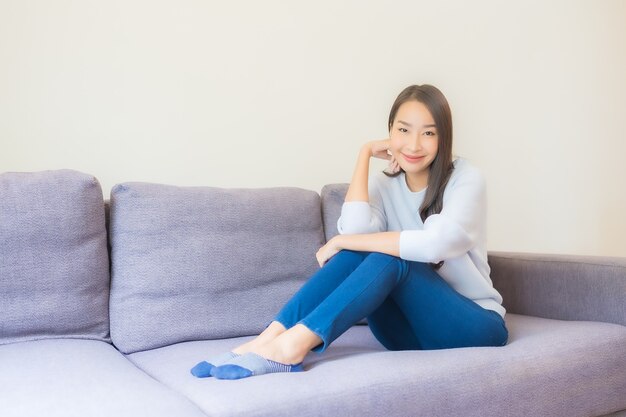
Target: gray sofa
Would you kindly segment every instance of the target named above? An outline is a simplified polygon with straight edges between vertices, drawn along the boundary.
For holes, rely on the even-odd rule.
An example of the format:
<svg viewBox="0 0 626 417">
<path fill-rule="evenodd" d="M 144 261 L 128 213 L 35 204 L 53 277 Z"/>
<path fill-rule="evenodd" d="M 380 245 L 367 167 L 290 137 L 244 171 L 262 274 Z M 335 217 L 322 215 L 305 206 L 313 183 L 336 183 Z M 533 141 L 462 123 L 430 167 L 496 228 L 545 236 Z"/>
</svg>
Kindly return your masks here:
<svg viewBox="0 0 626 417">
<path fill-rule="evenodd" d="M 314 253 L 334 233 L 347 184 L 327 185 L 320 194 L 299 188 L 229 189 L 129 182 L 115 185 L 106 201 L 97 178 L 74 170 L 0 174 L 0 416 L 178 416 L 571 416 L 626 415 L 626 258 L 616 258 L 489 252 L 493 283 L 503 296 L 510 339 L 506 346 L 423 351 L 387 351 L 370 333 L 365 319 L 351 327 L 322 354 L 310 353 L 304 362 L 305 373 L 270 374 L 233 381 L 195 378 L 189 371 L 193 365 L 255 337 L 318 266 Z"/>
</svg>

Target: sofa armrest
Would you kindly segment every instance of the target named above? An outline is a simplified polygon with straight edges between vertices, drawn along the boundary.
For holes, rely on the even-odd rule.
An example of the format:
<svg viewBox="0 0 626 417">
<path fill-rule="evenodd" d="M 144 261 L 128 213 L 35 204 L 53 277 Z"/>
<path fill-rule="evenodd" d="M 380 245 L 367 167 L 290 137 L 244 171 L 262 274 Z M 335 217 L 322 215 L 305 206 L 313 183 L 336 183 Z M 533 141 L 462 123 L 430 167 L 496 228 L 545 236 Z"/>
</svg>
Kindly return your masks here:
<svg viewBox="0 0 626 417">
<path fill-rule="evenodd" d="M 626 325 L 626 258 L 572 255 L 560 255 L 489 251 L 488 260 L 491 267 L 491 276 L 494 286 L 503 296 L 503 306 L 511 313 L 564 320 L 600 321 Z"/>
</svg>

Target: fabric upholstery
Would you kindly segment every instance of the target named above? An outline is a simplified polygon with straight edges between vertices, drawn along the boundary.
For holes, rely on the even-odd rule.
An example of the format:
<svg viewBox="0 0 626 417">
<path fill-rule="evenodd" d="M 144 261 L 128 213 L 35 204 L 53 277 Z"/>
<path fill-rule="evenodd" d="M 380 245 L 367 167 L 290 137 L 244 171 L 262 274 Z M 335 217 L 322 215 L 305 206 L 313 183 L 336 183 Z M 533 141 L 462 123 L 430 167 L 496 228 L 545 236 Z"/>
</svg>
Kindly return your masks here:
<svg viewBox="0 0 626 417">
<path fill-rule="evenodd" d="M 324 241 L 320 209 L 320 197 L 316 192 L 289 187 L 261 189 L 224 189 L 212 187 L 184 187 L 145 183 L 126 183 L 113 186 L 110 201 L 110 232 L 112 271 L 111 304 L 111 335 L 114 343 L 124 354 L 189 340 L 212 339 L 258 334 L 265 328 L 284 304 L 319 266 L 314 255 Z"/>
<path fill-rule="evenodd" d="M 50 417 L 135 417 L 140 416 L 161 417 L 204 417 L 203 413 L 188 399 L 166 387 L 138 369 L 110 344 L 92 340 L 55 339 L 24 342 L 0 346 L 0 416 L 7 417 L 41 416 Z"/>
<path fill-rule="evenodd" d="M 337 222 L 341 214 L 341 210 L 349 185 L 350 184 L 330 184 L 324 186 L 321 191 L 322 216 L 324 223 L 325 237 L 327 241 L 339 234 L 337 227 Z"/>
<path fill-rule="evenodd" d="M 64 337 L 110 341 L 108 313 L 109 287 L 109 270 L 102 190 L 97 179 L 90 175 L 72 170 L 63 169 L 34 172 L 9 172 L 0 174 L 0 344 L 31 340 Z"/>
<path fill-rule="evenodd" d="M 491 275 L 494 285 L 502 294 L 505 308 L 509 311 L 527 315 L 566 320 L 587 320 L 608 322 L 626 325 L 626 258 L 621 258 L 543 254 L 529 254 L 491 251 L 488 256 L 491 269 Z"/>
<path fill-rule="evenodd" d="M 96 178 L 73 170 L 0 174 L 0 415 L 5 416 L 206 416 L 321 416 L 332 415 L 387 416 L 623 416 L 626 409 L 626 327 L 611 323 L 557 320 L 521 315 L 516 312 L 579 320 L 601 320 L 624 323 L 624 259 L 492 252 L 489 257 L 495 286 L 504 295 L 509 342 L 506 346 L 422 351 L 386 351 L 366 326 L 353 326 L 322 353 L 310 353 L 304 361 L 305 372 L 265 375 L 234 381 L 194 378 L 189 371 L 194 364 L 253 339 L 286 301 L 318 267 L 314 255 L 325 240 L 333 236 L 347 184 L 325 186 L 321 197 L 311 191 L 289 188 L 246 190 L 172 186 L 143 183 L 121 183 L 111 191 L 110 224 L 105 222 L 101 190 Z M 113 339 L 126 357 L 108 343 L 108 259 L 106 251 L 107 224 L 112 253 L 111 330 Z"/>
<path fill-rule="evenodd" d="M 623 371 L 626 367 L 626 327 L 607 323 L 562 321 L 507 314 L 506 319 L 510 334 L 509 343 L 503 347 L 480 347 L 423 351 L 388 351 L 377 342 L 367 326 L 353 326 L 321 354 L 310 353 L 304 360 L 304 372 L 262 375 L 235 381 L 194 378 L 188 369 L 199 361 L 244 343 L 251 337 L 182 343 L 158 349 L 127 355 L 135 364 L 158 380 L 188 397 L 208 414 L 224 416 L 313 416 L 336 415 L 357 416 L 474 416 L 478 417 L 523 416 L 579 417 L 600 415 L 626 408 L 626 375 Z"/>
</svg>

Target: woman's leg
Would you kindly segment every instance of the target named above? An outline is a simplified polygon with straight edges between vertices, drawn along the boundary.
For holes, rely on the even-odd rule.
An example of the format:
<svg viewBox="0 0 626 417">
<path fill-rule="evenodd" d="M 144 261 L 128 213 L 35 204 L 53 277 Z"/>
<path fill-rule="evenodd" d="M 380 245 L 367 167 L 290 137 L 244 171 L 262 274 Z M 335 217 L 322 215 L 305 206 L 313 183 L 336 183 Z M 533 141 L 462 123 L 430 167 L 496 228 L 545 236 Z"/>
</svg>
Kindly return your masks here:
<svg viewBox="0 0 626 417">
<path fill-rule="evenodd" d="M 324 351 L 328 345 L 359 320 L 374 313 L 384 304 L 382 315 L 397 319 L 393 306 L 385 302 L 388 296 L 392 298 L 412 330 L 393 336 L 381 339 L 381 343 L 388 342 L 396 349 L 438 349 L 471 346 L 500 346 L 506 344 L 508 333 L 504 321 L 498 313 L 485 309 L 457 292 L 426 263 L 412 262 L 381 253 L 371 253 L 317 308 L 299 322 L 319 336 L 323 342 L 311 350 L 318 352 Z M 373 328 L 381 329 L 389 326 L 390 322 L 378 323 L 373 319 Z M 402 329 L 401 321 L 394 324 L 396 328 Z"/>
<path fill-rule="evenodd" d="M 392 297 L 388 296 L 382 304 L 373 312 L 367 316 L 367 320 L 369 328 L 376 338 L 386 349 L 394 351 L 399 350 L 420 350 L 421 346 L 407 318 Z"/>
<path fill-rule="evenodd" d="M 372 313 L 382 304 L 397 285 L 407 276 L 408 271 L 407 262 L 395 256 L 374 252 L 368 255 L 361 264 L 323 301 L 309 314 L 297 322 L 319 336 L 322 342 L 311 350 L 318 352 L 323 352 L 338 337 L 358 321 Z"/>
<path fill-rule="evenodd" d="M 390 294 L 414 331 L 405 333 L 406 338 L 417 341 L 422 349 L 436 349 L 467 346 L 495 346 L 505 344 L 508 334 L 502 318 L 495 312 L 486 310 L 456 292 L 426 264 L 412 263 L 393 256 L 375 252 L 369 254 L 347 278 L 304 318 L 270 342 L 257 350 L 244 355 L 216 368 L 212 375 L 220 379 L 235 379 L 272 372 L 293 372 L 302 370 L 302 361 L 310 350 L 322 352 L 338 337 L 359 320 L 375 312 Z M 294 346 L 303 346 L 300 352 Z"/>
<path fill-rule="evenodd" d="M 301 371 L 304 358 L 311 350 L 319 352 L 325 350 L 330 343 L 355 323 L 376 309 L 405 275 L 407 269 L 404 263 L 398 258 L 378 253 L 369 253 L 348 276 L 309 313 L 290 328 L 268 343 L 261 346 L 214 369 L 210 374 L 219 379 L 235 379 L 275 372 L 292 372 Z M 297 314 L 287 315 L 287 320 L 294 320 Z M 293 312 L 299 310 L 292 307 L 284 310 Z M 325 289 L 328 285 L 322 285 Z"/>
<path fill-rule="evenodd" d="M 508 332 L 504 320 L 497 312 L 483 308 L 470 299 L 457 292 L 427 263 L 408 261 L 409 270 L 407 279 L 402 280 L 390 295 L 404 315 L 412 331 L 412 335 L 407 332 L 403 333 L 407 340 L 395 336 L 400 345 L 406 349 L 440 349 L 479 346 L 504 346 L 508 339 Z M 375 336 L 382 342 L 387 336 L 385 332 L 387 323 L 373 316 L 372 330 L 376 329 Z M 419 347 L 415 348 L 415 339 L 418 339 Z"/>
<path fill-rule="evenodd" d="M 220 365 L 246 353 L 255 352 L 283 362 L 299 361 L 301 352 L 308 352 L 310 348 L 318 344 L 319 338 L 301 325 L 294 326 L 301 318 L 308 314 L 336 288 L 367 256 L 369 252 L 362 252 L 343 250 L 334 256 L 308 280 L 292 297 L 260 334 L 252 340 L 238 346 L 230 351 L 201 362 L 192 368 L 191 373 L 198 377 L 206 377 L 211 375 L 212 370 L 216 365 Z"/>
<path fill-rule="evenodd" d="M 256 338 L 237 347 L 231 351 L 240 354 L 252 351 L 259 346 L 271 341 L 288 329 L 292 327 L 300 320 L 307 315 L 323 301 L 361 263 L 369 253 L 356 251 L 342 250 L 330 259 L 327 263 L 308 279 L 281 309 L 274 318 Z"/>
<path fill-rule="evenodd" d="M 327 263 L 306 281 L 303 285 L 291 298 L 275 316 L 274 320 L 280 322 L 287 329 L 298 323 L 301 319 L 309 314 L 337 288 L 364 260 L 369 254 L 369 252 L 363 252 L 347 250 L 342 250 L 329 259 Z"/>
</svg>

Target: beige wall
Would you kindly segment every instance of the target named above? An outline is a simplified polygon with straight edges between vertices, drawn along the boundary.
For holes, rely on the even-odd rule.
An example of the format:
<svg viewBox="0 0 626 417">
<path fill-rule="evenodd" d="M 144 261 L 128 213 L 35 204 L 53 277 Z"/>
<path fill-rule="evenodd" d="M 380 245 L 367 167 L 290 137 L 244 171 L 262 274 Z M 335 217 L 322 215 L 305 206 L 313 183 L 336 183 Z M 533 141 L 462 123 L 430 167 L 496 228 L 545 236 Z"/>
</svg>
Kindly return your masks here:
<svg viewBox="0 0 626 417">
<path fill-rule="evenodd" d="M 364 141 L 385 137 L 388 112 L 394 97 L 408 84 L 432 83 L 440 88 L 451 102 L 455 125 L 455 153 L 469 158 L 487 176 L 489 199 L 489 250 L 626 256 L 626 194 L 623 183 L 626 177 L 626 0 L 508 1 L 278 1 L 49 1 L 0 1 L 0 172 L 71 168 L 94 174 L 101 182 L 106 199 L 113 184 L 128 181 L 228 187 L 296 186 L 319 191 L 325 183 L 349 182 L 358 149 Z"/>
</svg>

